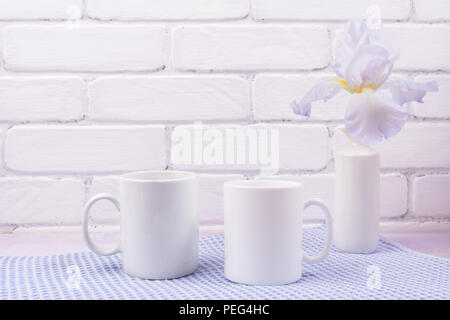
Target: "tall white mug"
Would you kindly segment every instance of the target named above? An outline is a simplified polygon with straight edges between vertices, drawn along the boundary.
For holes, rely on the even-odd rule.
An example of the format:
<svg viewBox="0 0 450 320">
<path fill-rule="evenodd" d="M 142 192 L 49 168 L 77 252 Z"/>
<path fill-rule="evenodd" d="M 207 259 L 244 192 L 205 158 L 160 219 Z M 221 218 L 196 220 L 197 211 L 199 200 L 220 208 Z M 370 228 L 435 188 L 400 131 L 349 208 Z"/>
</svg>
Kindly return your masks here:
<svg viewBox="0 0 450 320">
<path fill-rule="evenodd" d="M 172 171 L 145 171 L 125 174 L 120 177 L 120 195 L 119 200 L 108 194 L 100 194 L 91 198 L 85 206 L 83 218 L 83 228 L 84 238 L 89 248 L 96 253 L 102 255 L 110 255 L 121 252 L 124 272 L 132 276 L 147 279 L 167 279 L 185 276 L 195 271 L 198 264 L 198 241 L 197 182 L 196 175 L 190 172 Z M 120 244 L 114 249 L 106 250 L 99 247 L 91 240 L 88 230 L 88 218 L 90 209 L 94 203 L 103 199 L 111 201 L 120 213 Z"/>
<path fill-rule="evenodd" d="M 225 243 L 225 277 L 234 282 L 256 285 L 279 285 L 295 282 L 302 277 L 302 261 L 309 263 L 316 263 L 325 259 L 328 254 L 331 243 L 331 218 L 328 208 L 322 201 L 315 199 L 304 202 L 303 197 L 302 185 L 298 182 L 277 180 L 246 180 L 242 181 L 228 181 L 224 185 Z M 327 236 L 323 250 L 316 256 L 312 257 L 302 252 L 302 217 L 304 209 L 314 205 L 320 207 L 324 213 L 327 229 Z"/>
</svg>

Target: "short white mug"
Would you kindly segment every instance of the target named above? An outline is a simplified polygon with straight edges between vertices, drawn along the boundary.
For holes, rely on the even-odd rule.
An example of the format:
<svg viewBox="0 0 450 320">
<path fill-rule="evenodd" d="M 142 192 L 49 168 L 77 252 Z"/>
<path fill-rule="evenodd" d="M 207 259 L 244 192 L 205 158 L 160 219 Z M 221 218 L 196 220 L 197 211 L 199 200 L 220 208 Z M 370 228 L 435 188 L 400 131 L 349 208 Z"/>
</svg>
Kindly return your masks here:
<svg viewBox="0 0 450 320">
<path fill-rule="evenodd" d="M 331 243 L 331 218 L 328 208 L 322 201 L 315 199 L 303 202 L 302 184 L 293 181 L 271 180 L 244 180 L 242 181 L 229 181 L 224 184 L 225 262 L 225 277 L 234 282 L 256 285 L 278 285 L 292 283 L 300 279 L 302 275 L 302 260 L 309 263 L 316 263 L 325 259 L 328 254 Z M 320 207 L 324 213 L 327 229 L 327 238 L 323 250 L 316 256 L 312 257 L 305 254 L 301 248 L 302 238 L 302 218 L 304 208 L 314 205 Z"/>
<path fill-rule="evenodd" d="M 89 248 L 96 253 L 102 255 L 109 255 L 121 252 L 124 272 L 132 276 L 147 279 L 167 279 L 181 277 L 194 272 L 198 265 L 198 244 L 197 179 L 195 173 L 176 171 L 145 171 L 130 173 L 120 176 L 120 201 L 108 194 L 100 194 L 91 198 L 85 206 L 83 218 L 83 228 L 84 238 Z M 102 249 L 92 242 L 88 230 L 88 218 L 90 209 L 94 203 L 102 199 L 110 200 L 120 212 L 120 243 L 116 248 L 109 250 Z"/>
</svg>

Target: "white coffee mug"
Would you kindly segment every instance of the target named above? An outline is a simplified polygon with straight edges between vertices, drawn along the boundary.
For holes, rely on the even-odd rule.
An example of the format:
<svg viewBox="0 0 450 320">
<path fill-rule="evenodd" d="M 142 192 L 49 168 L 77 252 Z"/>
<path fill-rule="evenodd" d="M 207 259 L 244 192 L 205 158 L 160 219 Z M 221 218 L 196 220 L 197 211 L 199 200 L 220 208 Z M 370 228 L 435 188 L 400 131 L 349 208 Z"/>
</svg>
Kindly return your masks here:
<svg viewBox="0 0 450 320">
<path fill-rule="evenodd" d="M 331 243 L 331 218 L 328 208 L 322 201 L 315 199 L 303 202 L 302 184 L 293 181 L 271 180 L 246 180 L 242 181 L 228 181 L 224 185 L 225 253 L 225 277 L 234 282 L 256 285 L 279 285 L 295 282 L 302 277 L 302 260 L 309 263 L 316 263 L 325 259 L 328 254 Z M 318 206 L 323 210 L 327 229 L 327 236 L 324 249 L 317 255 L 313 257 L 304 253 L 302 249 L 302 220 L 303 210 L 310 206 Z"/>
<path fill-rule="evenodd" d="M 124 272 L 132 276 L 147 279 L 167 279 L 185 276 L 195 271 L 198 264 L 198 242 L 197 179 L 195 174 L 189 172 L 171 171 L 145 171 L 130 173 L 120 176 L 120 201 L 110 194 L 100 194 L 91 198 L 85 206 L 83 218 L 83 227 L 84 239 L 91 250 L 100 255 L 110 255 L 121 252 Z M 120 244 L 112 250 L 106 250 L 99 247 L 91 240 L 88 230 L 88 218 L 90 209 L 94 203 L 103 199 L 111 201 L 120 213 Z"/>
</svg>

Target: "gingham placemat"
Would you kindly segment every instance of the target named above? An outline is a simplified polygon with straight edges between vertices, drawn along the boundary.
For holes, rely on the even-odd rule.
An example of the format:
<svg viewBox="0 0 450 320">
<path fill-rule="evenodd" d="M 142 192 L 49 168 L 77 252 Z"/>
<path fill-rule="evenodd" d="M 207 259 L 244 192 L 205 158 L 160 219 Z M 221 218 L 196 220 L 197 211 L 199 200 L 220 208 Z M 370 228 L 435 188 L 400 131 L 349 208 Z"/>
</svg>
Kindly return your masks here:
<svg viewBox="0 0 450 320">
<path fill-rule="evenodd" d="M 303 264 L 303 277 L 296 283 L 280 286 L 251 286 L 236 284 L 225 279 L 223 274 L 224 254 L 224 243 L 222 235 L 201 237 L 199 268 L 194 274 L 176 280 L 143 280 L 131 277 L 122 272 L 120 254 L 107 257 L 102 257 L 90 252 L 47 256 L 0 257 L 0 299 L 202 299 L 450 299 L 450 260 L 426 255 L 409 250 L 386 239 L 381 239 L 378 247 L 375 253 L 366 255 L 338 253 L 333 247 L 330 255 L 324 262 L 314 265 Z M 323 237 L 323 228 L 304 229 L 303 245 L 306 251 L 311 252 L 320 250 Z"/>
</svg>

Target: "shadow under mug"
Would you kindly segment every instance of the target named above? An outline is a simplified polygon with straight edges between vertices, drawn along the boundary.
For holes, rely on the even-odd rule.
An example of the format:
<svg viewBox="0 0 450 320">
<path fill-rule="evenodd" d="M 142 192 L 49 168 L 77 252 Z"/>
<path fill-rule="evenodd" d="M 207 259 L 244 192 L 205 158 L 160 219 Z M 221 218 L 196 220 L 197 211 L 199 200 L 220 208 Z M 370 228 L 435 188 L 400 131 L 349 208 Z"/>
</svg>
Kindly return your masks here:
<svg viewBox="0 0 450 320">
<path fill-rule="evenodd" d="M 167 279 L 180 277 L 193 273 L 198 267 L 198 237 L 199 239 L 197 204 L 197 179 L 194 173 L 178 171 L 143 171 L 125 174 L 119 177 L 120 185 L 120 201 L 111 195 L 105 193 L 95 196 L 89 200 L 85 207 L 83 217 L 83 232 L 85 241 L 90 249 L 100 255 L 110 255 L 121 252 L 124 272 L 130 275 L 146 279 Z M 103 199 L 111 201 L 120 213 L 120 244 L 114 249 L 106 250 L 99 247 L 91 240 L 88 230 L 88 222 L 89 212 L 94 203 Z"/>
<path fill-rule="evenodd" d="M 233 282 L 256 285 L 281 285 L 295 282 L 302 277 L 302 260 L 308 263 L 316 263 L 325 259 L 330 249 L 332 239 L 331 235 L 332 231 L 331 217 L 328 208 L 321 200 L 315 199 L 303 202 L 303 185 L 294 181 L 271 180 L 260 180 L 228 181 L 224 185 L 225 259 L 225 277 Z M 302 252 L 302 222 L 303 210 L 310 206 L 318 206 L 323 210 L 327 229 L 325 245 L 319 254 L 313 257 Z"/>
</svg>

